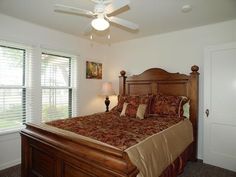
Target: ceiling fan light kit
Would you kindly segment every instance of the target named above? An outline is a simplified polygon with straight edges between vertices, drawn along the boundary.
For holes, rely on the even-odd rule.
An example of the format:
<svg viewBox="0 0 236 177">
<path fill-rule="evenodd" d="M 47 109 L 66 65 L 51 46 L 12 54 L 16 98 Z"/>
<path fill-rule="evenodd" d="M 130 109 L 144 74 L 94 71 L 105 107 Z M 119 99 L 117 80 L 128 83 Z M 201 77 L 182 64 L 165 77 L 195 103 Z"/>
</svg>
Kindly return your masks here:
<svg viewBox="0 0 236 177">
<path fill-rule="evenodd" d="M 101 16 L 98 16 L 98 18 L 92 20 L 91 24 L 94 29 L 99 31 L 103 31 L 109 28 L 110 25 L 108 21 L 103 18 L 105 17 Z"/>
<path fill-rule="evenodd" d="M 122 19 L 117 17 L 115 17 L 112 15 L 114 12 L 119 10 L 124 7 L 129 5 L 130 1 L 128 0 L 90 0 L 95 3 L 94 10 L 93 12 L 89 10 L 82 9 L 77 7 L 69 6 L 61 4 L 56 4 L 55 6 L 55 10 L 56 12 L 60 12 L 72 14 L 81 15 L 94 18 L 91 22 L 91 26 L 96 30 L 100 31 L 104 31 L 110 27 L 110 22 L 117 24 L 132 30 L 138 30 L 138 25 L 127 20 Z M 90 31 L 91 33 L 91 28 Z"/>
</svg>

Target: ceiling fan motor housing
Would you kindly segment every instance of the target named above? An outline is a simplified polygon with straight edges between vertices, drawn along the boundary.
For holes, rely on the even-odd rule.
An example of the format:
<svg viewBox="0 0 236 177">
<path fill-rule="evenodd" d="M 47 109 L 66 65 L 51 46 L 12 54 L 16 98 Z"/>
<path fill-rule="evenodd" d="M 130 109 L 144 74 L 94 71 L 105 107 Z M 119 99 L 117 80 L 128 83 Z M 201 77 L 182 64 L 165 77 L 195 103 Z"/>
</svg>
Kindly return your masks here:
<svg viewBox="0 0 236 177">
<path fill-rule="evenodd" d="M 91 1 L 97 4 L 107 4 L 112 3 L 112 0 L 93 0 Z"/>
<path fill-rule="evenodd" d="M 100 4 L 96 4 L 94 8 L 94 10 L 95 14 L 99 14 L 104 13 L 106 5 L 101 3 Z"/>
</svg>

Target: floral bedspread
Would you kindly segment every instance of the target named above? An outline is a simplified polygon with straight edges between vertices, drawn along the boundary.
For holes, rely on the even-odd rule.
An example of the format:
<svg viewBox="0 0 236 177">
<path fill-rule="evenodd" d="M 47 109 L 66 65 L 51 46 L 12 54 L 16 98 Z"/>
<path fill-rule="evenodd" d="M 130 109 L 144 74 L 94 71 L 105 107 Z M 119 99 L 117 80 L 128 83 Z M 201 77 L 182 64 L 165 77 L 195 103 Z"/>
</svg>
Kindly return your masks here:
<svg viewBox="0 0 236 177">
<path fill-rule="evenodd" d="M 46 124 L 62 129 L 69 131 L 85 136 L 89 137 L 108 144 L 116 147 L 122 150 L 124 150 L 140 142 L 148 137 L 161 131 L 183 120 L 183 118 L 165 117 L 151 117 L 141 120 L 136 118 L 122 117 L 119 116 L 119 112 L 111 111 L 112 112 L 95 114 L 87 116 L 71 118 L 69 119 L 58 120 L 46 123 Z"/>
</svg>

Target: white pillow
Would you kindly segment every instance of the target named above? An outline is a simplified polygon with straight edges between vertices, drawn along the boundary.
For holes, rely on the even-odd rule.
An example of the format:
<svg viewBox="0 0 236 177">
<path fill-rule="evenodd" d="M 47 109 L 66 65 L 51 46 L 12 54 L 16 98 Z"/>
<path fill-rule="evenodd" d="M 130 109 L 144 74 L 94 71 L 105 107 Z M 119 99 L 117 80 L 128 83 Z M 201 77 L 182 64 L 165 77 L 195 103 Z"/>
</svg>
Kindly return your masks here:
<svg viewBox="0 0 236 177">
<path fill-rule="evenodd" d="M 125 114 L 127 107 L 129 103 L 125 102 L 124 102 L 122 110 L 120 116 L 125 116 Z"/>
<path fill-rule="evenodd" d="M 189 101 L 183 105 L 183 116 L 189 119 L 190 117 L 190 101 Z"/>
<path fill-rule="evenodd" d="M 147 106 L 146 104 L 139 104 L 136 115 L 136 118 L 143 119 L 144 119 L 145 114 Z"/>
</svg>

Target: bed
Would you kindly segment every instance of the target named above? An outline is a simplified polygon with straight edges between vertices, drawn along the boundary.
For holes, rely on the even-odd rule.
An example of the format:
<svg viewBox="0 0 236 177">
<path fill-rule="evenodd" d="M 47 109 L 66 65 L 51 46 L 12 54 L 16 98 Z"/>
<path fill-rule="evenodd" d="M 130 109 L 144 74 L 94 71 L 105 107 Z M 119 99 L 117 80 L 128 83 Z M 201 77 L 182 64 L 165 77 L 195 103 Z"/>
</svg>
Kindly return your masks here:
<svg viewBox="0 0 236 177">
<path fill-rule="evenodd" d="M 175 73 L 171 73 L 159 68 L 155 68 L 149 69 L 138 75 L 127 77 L 125 71 L 120 71 L 119 82 L 119 95 L 123 96 L 130 95 L 155 95 L 162 94 L 176 96 L 184 96 L 190 99 L 190 114 L 189 119 L 175 122 L 175 125 L 168 127 L 169 131 L 162 131 L 147 138 L 145 137 L 139 142 L 134 143 L 130 142 L 123 146 L 119 146 L 102 142 L 83 135 L 83 133 L 79 134 L 75 133 L 77 131 L 70 131 L 46 124 L 39 124 L 27 123 L 26 128 L 21 131 L 22 151 L 22 156 L 21 173 L 22 177 L 133 177 L 140 176 L 151 177 L 156 174 L 149 174 L 148 168 L 158 168 L 162 166 L 157 174 L 161 177 L 175 177 L 180 173 L 188 160 L 195 161 L 197 152 L 198 100 L 198 84 L 199 70 L 198 66 L 192 66 L 190 75 Z M 167 141 L 168 146 L 163 151 L 169 148 L 175 149 L 181 148 L 179 151 L 171 152 L 171 156 L 167 158 L 163 153 L 159 153 L 156 159 L 153 153 L 150 157 L 151 161 L 146 164 L 139 161 L 144 156 L 140 152 L 145 146 L 150 147 L 150 146 L 157 147 L 161 146 L 166 143 L 156 144 L 151 138 L 159 138 L 161 142 Z M 110 126 L 113 121 L 112 117 L 114 112 L 105 113 Z M 182 141 L 178 134 L 180 134 L 188 143 L 181 147 L 178 141 Z M 159 160 L 159 155 L 166 159 L 169 164 L 162 165 L 165 160 Z M 189 129 L 191 136 L 187 136 L 183 129 Z M 98 117 L 98 120 L 102 119 L 101 114 L 95 114 L 94 117 Z M 170 134 L 174 135 L 171 139 L 166 139 Z M 137 120 L 132 120 L 132 122 L 141 123 Z M 150 152 L 152 150 L 148 149 L 144 151 Z M 158 118 L 152 118 L 157 122 Z M 189 122 L 191 122 L 191 126 L 188 126 Z M 184 127 L 192 127 L 190 129 Z M 147 125 L 150 126 L 150 121 Z M 136 132 L 139 132 L 136 127 Z"/>
</svg>

